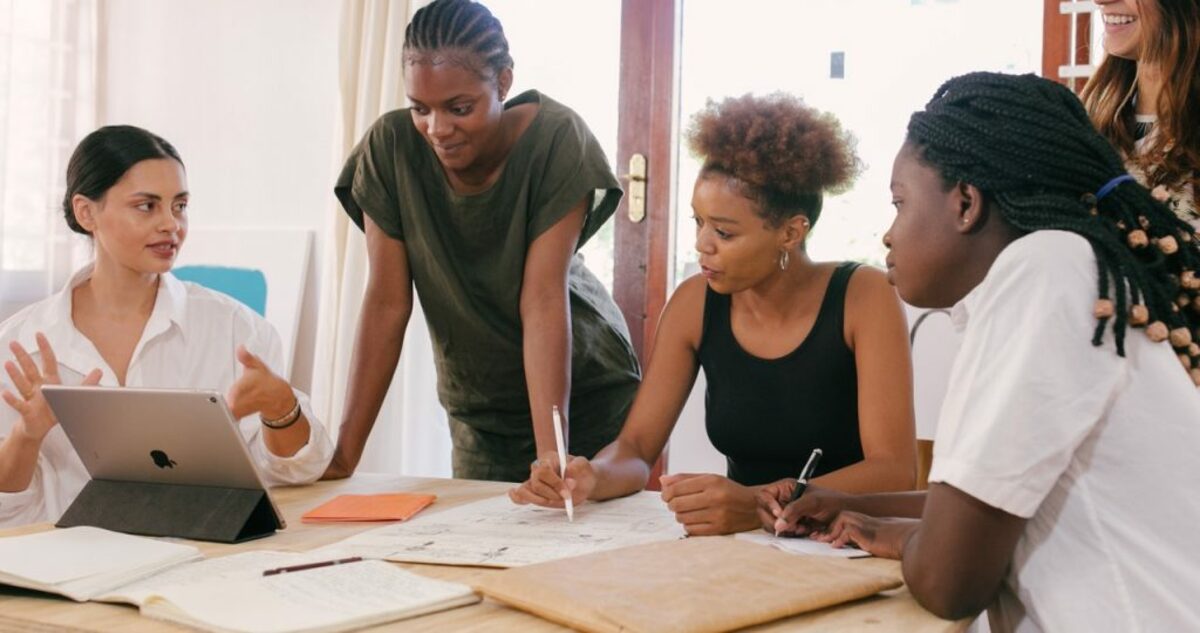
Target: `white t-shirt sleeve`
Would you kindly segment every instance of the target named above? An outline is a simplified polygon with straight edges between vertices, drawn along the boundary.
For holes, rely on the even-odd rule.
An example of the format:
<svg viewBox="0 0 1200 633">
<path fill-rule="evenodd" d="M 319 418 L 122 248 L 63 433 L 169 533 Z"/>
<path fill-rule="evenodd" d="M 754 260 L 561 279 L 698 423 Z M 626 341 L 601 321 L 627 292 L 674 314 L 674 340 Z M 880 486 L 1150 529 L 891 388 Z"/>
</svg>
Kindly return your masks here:
<svg viewBox="0 0 1200 633">
<path fill-rule="evenodd" d="M 1069 466 L 1073 454 L 1103 416 L 1119 386 L 1127 380 L 1127 363 L 1117 355 L 1109 332 L 1099 348 L 1090 344 L 1096 322 L 1092 312 L 1097 295 L 1096 260 L 1087 241 L 1070 233 L 1045 231 L 1032 234 L 1013 243 L 998 257 L 986 279 L 967 301 L 968 323 L 941 414 L 929 481 L 949 484 L 994 507 L 1019 517 L 1030 518 Z M 1127 336 L 1145 336 L 1142 330 L 1128 329 Z"/>
</svg>

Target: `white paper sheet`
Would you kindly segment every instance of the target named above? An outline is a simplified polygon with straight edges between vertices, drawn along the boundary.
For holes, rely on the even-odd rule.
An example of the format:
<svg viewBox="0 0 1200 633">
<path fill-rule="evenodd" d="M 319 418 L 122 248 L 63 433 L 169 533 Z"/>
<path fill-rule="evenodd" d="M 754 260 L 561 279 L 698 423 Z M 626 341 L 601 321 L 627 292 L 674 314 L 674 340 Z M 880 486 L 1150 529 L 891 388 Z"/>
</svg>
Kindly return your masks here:
<svg viewBox="0 0 1200 633">
<path fill-rule="evenodd" d="M 141 580 L 117 588 L 95 598 L 100 601 L 125 602 L 141 606 L 148 597 L 169 587 L 184 586 L 261 577 L 264 570 L 348 557 L 339 555 L 331 549 L 318 553 L 297 553 L 263 550 L 245 552 L 182 564 Z"/>
<path fill-rule="evenodd" d="M 789 553 L 799 554 L 846 558 L 856 558 L 871 557 L 869 553 L 859 549 L 849 547 L 843 548 L 834 548 L 830 544 L 801 537 L 778 537 L 762 531 L 738 533 L 735 538 L 746 541 L 776 548 Z"/>
<path fill-rule="evenodd" d="M 657 493 L 645 492 L 626 497 L 602 502 L 588 502 L 575 508 L 574 522 L 568 522 L 565 510 L 515 505 L 505 496 L 488 499 L 436 513 L 423 514 L 408 522 L 391 525 L 361 533 L 331 546 L 361 556 L 395 561 L 497 567 L 514 567 L 650 542 L 683 538 L 686 534 Z"/>
</svg>

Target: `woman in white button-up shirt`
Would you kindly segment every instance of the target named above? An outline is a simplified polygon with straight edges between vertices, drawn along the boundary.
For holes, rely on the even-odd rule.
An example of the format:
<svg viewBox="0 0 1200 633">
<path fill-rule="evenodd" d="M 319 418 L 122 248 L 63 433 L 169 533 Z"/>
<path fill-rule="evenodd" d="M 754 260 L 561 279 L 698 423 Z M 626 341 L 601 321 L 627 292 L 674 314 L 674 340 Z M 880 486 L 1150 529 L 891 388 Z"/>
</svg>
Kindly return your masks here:
<svg viewBox="0 0 1200 633">
<path fill-rule="evenodd" d="M 95 261 L 75 274 L 62 291 L 18 313 L 0 325 L 0 344 L 13 355 L 0 378 L 0 439 L 0 527 L 58 519 L 89 478 L 40 392 L 41 384 L 50 384 L 220 389 L 225 392 L 251 453 L 269 485 L 313 482 L 327 466 L 333 446 L 322 424 L 312 415 L 307 398 L 275 373 L 283 365 L 281 338 L 263 318 L 229 297 L 175 278 L 169 272 L 186 237 L 188 195 L 183 164 L 174 148 L 163 139 L 136 127 L 114 126 L 97 129 L 80 143 L 69 164 L 63 211 L 70 228 L 93 237 Z"/>
</svg>

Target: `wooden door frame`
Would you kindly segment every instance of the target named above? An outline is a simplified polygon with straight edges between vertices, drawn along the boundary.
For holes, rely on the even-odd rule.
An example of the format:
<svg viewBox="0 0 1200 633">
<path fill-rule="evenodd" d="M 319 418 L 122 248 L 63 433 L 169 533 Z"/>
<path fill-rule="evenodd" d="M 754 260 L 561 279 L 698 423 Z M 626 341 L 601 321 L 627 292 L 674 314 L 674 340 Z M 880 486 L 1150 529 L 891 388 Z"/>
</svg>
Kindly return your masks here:
<svg viewBox="0 0 1200 633">
<path fill-rule="evenodd" d="M 1062 0 L 1044 0 L 1043 27 L 1042 77 L 1061 82 L 1078 92 L 1086 82 L 1086 78 L 1061 77 L 1060 66 L 1067 65 L 1073 58 L 1076 65 L 1088 65 L 1091 54 L 1091 12 L 1063 13 L 1061 8 Z M 1076 24 L 1076 39 L 1074 51 L 1071 50 L 1071 33 L 1072 19 Z"/>
<path fill-rule="evenodd" d="M 647 157 L 646 216 L 639 222 L 631 222 L 628 211 L 631 197 L 626 195 L 618 208 L 615 227 L 614 297 L 625 316 L 634 347 L 644 364 L 651 349 L 659 315 L 665 304 L 670 267 L 671 206 L 674 186 L 674 126 L 676 109 L 677 61 L 675 52 L 677 37 L 676 0 L 623 0 L 622 14 L 617 169 L 622 174 L 628 172 L 630 157 L 637 152 Z"/>
<path fill-rule="evenodd" d="M 669 278 L 672 274 L 671 245 L 676 146 L 674 129 L 678 104 L 678 69 L 679 13 L 678 0 L 622 0 L 621 24 L 618 141 L 616 166 L 619 174 L 628 174 L 631 155 L 641 154 L 647 158 L 647 183 L 644 220 L 633 222 L 629 215 L 630 195 L 624 196 L 616 214 L 614 232 L 614 264 L 613 295 L 626 320 L 634 347 L 644 369 L 651 353 L 659 317 L 666 301 Z M 658 475 L 665 470 L 666 454 L 665 450 L 651 477 L 649 488 L 657 489 Z M 629 180 L 622 177 L 622 185 L 629 191 Z"/>
</svg>

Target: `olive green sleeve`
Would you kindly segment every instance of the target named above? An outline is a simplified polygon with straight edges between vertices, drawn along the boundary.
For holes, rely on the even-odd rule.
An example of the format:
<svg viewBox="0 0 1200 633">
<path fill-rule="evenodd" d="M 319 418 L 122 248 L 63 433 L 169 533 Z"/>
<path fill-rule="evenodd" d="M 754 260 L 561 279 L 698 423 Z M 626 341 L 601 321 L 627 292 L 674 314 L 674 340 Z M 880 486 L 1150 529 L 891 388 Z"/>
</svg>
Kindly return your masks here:
<svg viewBox="0 0 1200 633">
<path fill-rule="evenodd" d="M 589 199 L 591 203 L 577 246 L 582 246 L 614 213 L 622 194 L 603 151 L 591 132 L 577 115 L 572 114 L 557 122 L 553 129 L 550 150 L 544 158 L 542 175 L 529 212 L 527 235 L 530 242 L 554 225 L 582 200 Z"/>
<path fill-rule="evenodd" d="M 350 154 L 337 180 L 334 191 L 337 198 L 345 211 L 360 229 L 364 227 L 364 213 L 369 216 L 386 234 L 398 240 L 404 239 L 397 193 L 397 160 L 403 160 L 398 154 L 398 145 L 393 129 L 398 111 L 383 115 L 367 132 Z"/>
</svg>

